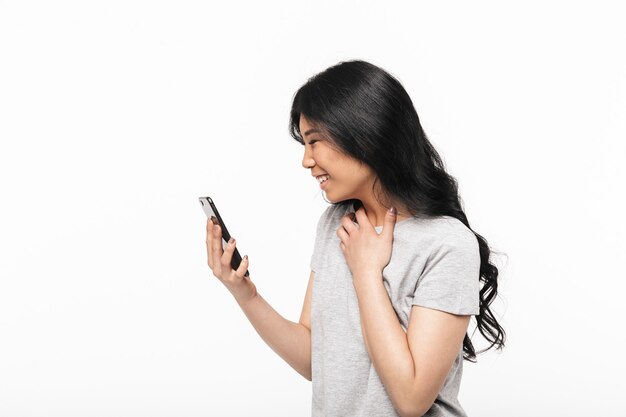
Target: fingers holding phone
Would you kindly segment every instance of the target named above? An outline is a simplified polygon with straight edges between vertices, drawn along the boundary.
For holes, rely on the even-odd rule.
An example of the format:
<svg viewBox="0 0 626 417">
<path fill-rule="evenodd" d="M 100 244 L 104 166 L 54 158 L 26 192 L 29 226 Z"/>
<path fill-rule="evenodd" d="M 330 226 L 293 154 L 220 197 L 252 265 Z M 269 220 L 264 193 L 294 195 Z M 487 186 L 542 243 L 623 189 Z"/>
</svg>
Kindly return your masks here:
<svg viewBox="0 0 626 417">
<path fill-rule="evenodd" d="M 231 236 L 213 200 L 208 196 L 206 197 L 200 197 L 199 200 L 200 204 L 208 219 L 211 219 L 212 223 L 219 226 L 219 231 L 222 238 L 221 243 L 222 249 L 225 249 Z M 238 271 L 242 258 L 236 246 L 231 261 L 231 268 Z M 249 277 L 249 272 L 247 269 L 244 276 Z"/>
<path fill-rule="evenodd" d="M 209 267 L 213 270 L 214 274 L 223 281 L 228 280 L 231 276 L 230 272 L 234 272 L 239 278 L 243 278 L 248 265 L 245 265 L 242 269 L 242 263 L 247 262 L 247 256 L 244 257 L 236 270 L 233 270 L 232 264 L 232 260 L 236 247 L 236 241 L 232 236 L 227 243 L 223 246 L 222 240 L 223 240 L 220 226 L 214 223 L 213 219 L 207 219 L 207 247 Z M 236 272 L 242 272 L 239 274 Z"/>
<path fill-rule="evenodd" d="M 206 239 L 208 263 L 214 274 L 227 288 L 239 302 L 244 302 L 256 295 L 256 287 L 249 278 L 247 272 L 249 264 L 247 256 L 242 259 L 235 271 L 232 266 L 232 259 L 236 249 L 236 241 L 233 237 L 222 248 L 222 231 L 220 226 L 209 217 L 207 220 L 207 232 Z"/>
<path fill-rule="evenodd" d="M 216 245 L 212 244 L 215 239 L 214 230 L 216 223 L 211 217 L 207 219 L 206 235 L 207 253 L 208 263 L 209 267 L 213 270 L 213 263 L 214 265 L 213 256 L 213 252 L 212 248 Z M 222 246 L 220 242 L 220 247 Z"/>
</svg>

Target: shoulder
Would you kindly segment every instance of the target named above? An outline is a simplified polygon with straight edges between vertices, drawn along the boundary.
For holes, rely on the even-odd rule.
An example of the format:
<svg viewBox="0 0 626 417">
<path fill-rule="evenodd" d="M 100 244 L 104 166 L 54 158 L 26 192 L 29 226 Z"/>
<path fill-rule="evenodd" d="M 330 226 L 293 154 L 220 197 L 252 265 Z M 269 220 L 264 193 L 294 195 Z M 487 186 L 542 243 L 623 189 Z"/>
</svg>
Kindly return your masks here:
<svg viewBox="0 0 626 417">
<path fill-rule="evenodd" d="M 414 236 L 418 236 L 425 239 L 431 244 L 442 244 L 448 242 L 457 242 L 460 244 L 472 245 L 475 241 L 477 244 L 476 235 L 465 224 L 456 218 L 449 216 L 437 216 L 435 217 L 416 217 L 407 222 L 406 227 L 402 229 L 402 232 Z"/>
<path fill-rule="evenodd" d="M 442 221 L 445 229 L 442 234 L 442 242 L 446 242 L 449 244 L 456 243 L 457 245 L 478 246 L 478 242 L 475 233 L 458 219 L 450 216 L 442 216 Z"/>
<path fill-rule="evenodd" d="M 452 252 L 463 252 L 470 256 L 479 256 L 479 247 L 477 238 L 473 231 L 462 222 L 456 218 L 449 216 L 435 216 L 437 217 L 419 218 L 415 218 L 405 227 L 400 230 L 400 236 L 407 244 L 416 245 L 422 248 L 421 250 L 430 254 L 430 257 Z"/>
<path fill-rule="evenodd" d="M 431 256 L 440 257 L 445 256 L 458 258 L 467 261 L 473 261 L 480 262 L 480 256 L 478 240 L 474 232 L 458 219 L 448 216 L 444 216 L 439 219 L 438 232 L 438 236 L 432 248 Z"/>
</svg>

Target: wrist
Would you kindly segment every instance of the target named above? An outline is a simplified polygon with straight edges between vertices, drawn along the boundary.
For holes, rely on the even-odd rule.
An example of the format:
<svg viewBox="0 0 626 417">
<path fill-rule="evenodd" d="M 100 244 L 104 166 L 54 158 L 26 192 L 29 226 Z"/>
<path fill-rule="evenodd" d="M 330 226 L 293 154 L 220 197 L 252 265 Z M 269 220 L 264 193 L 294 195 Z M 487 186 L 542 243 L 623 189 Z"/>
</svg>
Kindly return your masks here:
<svg viewBox="0 0 626 417">
<path fill-rule="evenodd" d="M 368 270 L 364 270 L 356 271 L 353 275 L 353 283 L 356 290 L 369 288 L 373 286 L 382 285 L 382 271 L 377 270 L 373 269 Z"/>
<path fill-rule="evenodd" d="M 244 284 L 235 288 L 229 288 L 229 290 L 235 299 L 238 304 L 243 307 L 246 304 L 253 300 L 258 295 L 256 287 L 254 283 L 248 278 L 244 278 Z"/>
</svg>

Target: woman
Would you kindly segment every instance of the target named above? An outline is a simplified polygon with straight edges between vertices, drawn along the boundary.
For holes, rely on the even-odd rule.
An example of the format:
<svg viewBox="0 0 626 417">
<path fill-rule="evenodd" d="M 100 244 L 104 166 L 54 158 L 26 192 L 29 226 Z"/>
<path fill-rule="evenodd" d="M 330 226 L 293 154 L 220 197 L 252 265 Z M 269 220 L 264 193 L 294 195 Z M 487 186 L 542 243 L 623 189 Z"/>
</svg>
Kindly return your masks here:
<svg viewBox="0 0 626 417">
<path fill-rule="evenodd" d="M 457 398 L 462 374 L 463 359 L 475 362 L 476 355 L 467 331 L 470 319 L 474 315 L 481 334 L 500 350 L 504 347 L 505 333 L 488 307 L 497 294 L 498 269 L 489 262 L 490 250 L 486 241 L 471 229 L 461 205 L 456 180 L 445 171 L 442 160 L 425 135 L 411 100 L 399 81 L 379 67 L 363 61 L 341 62 L 310 78 L 296 93 L 291 110 L 290 134 L 304 146 L 303 167 L 310 170 L 331 203 L 318 222 L 310 277 L 299 324 L 284 319 L 257 293 L 255 285 L 244 273 L 250 265 L 246 256 L 236 272 L 229 265 L 236 244 L 233 239 L 222 252 L 220 227 L 207 222 L 208 263 L 216 277 L 229 289 L 263 340 L 313 385 L 312 416 L 467 416 Z"/>
</svg>

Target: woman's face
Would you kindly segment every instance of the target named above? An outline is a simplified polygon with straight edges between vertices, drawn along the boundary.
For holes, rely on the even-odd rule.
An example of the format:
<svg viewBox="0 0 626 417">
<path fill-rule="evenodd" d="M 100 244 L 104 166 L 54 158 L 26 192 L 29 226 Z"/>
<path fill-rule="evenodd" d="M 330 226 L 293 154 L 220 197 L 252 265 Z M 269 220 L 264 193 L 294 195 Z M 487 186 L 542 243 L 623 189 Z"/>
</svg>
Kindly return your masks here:
<svg viewBox="0 0 626 417">
<path fill-rule="evenodd" d="M 302 163 L 303 167 L 311 170 L 311 174 L 315 177 L 324 174 L 328 175 L 328 179 L 320 186 L 326 192 L 326 198 L 333 203 L 350 199 L 369 200 L 372 193 L 372 186 L 375 176 L 372 170 L 366 165 L 340 151 L 311 124 L 304 115 L 300 115 L 299 125 L 300 131 L 305 144 L 305 151 Z"/>
</svg>

